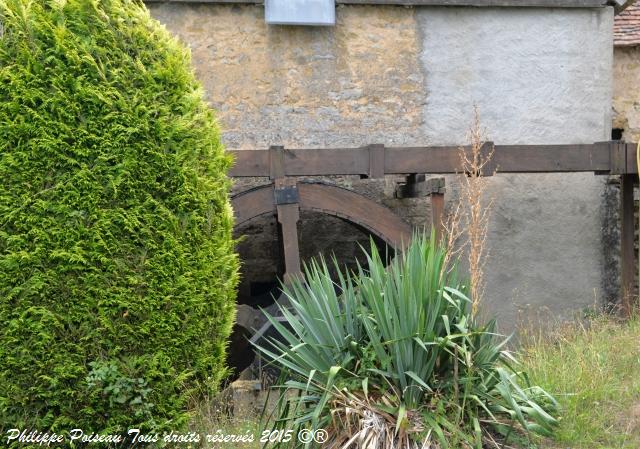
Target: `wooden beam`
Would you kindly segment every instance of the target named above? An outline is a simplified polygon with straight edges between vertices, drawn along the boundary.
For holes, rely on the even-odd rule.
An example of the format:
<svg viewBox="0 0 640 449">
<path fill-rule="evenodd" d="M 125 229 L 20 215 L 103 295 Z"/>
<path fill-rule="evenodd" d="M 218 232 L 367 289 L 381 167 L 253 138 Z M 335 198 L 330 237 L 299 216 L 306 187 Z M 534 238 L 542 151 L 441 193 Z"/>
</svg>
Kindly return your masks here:
<svg viewBox="0 0 640 449">
<path fill-rule="evenodd" d="M 385 148 L 383 144 L 374 144 L 368 146 L 369 160 L 369 169 L 368 178 L 380 178 L 384 177 L 385 173 Z"/>
<path fill-rule="evenodd" d="M 388 208 L 358 193 L 337 186 L 308 183 L 300 183 L 299 187 L 301 200 L 300 205 L 303 210 L 311 210 L 339 217 L 363 228 L 372 234 L 377 236 L 390 246 L 397 249 L 402 247 L 410 242 L 412 234 L 411 226 L 405 222 Z"/>
<path fill-rule="evenodd" d="M 299 206 L 296 204 L 277 205 L 278 222 L 280 223 L 282 248 L 283 248 L 285 264 L 284 282 L 288 284 L 293 278 L 301 275 L 301 269 L 297 225 L 299 218 Z"/>
<path fill-rule="evenodd" d="M 624 173 L 631 174 L 638 174 L 638 167 L 636 157 L 636 153 L 638 144 L 634 143 L 626 143 L 626 167 Z"/>
<path fill-rule="evenodd" d="M 497 167 L 498 172 L 530 173 L 541 172 L 592 172 L 604 170 L 609 170 L 609 142 L 603 143 L 537 146 L 533 145 L 504 145 L 496 146 L 493 159 Z"/>
<path fill-rule="evenodd" d="M 304 176 L 361 175 L 366 176 L 369 172 L 369 148 L 335 148 L 333 149 L 290 149 L 284 151 L 285 175 L 290 176 Z M 264 150 L 241 150 L 230 152 L 235 159 L 235 163 L 228 174 L 233 177 L 269 176 L 269 152 Z"/>
<path fill-rule="evenodd" d="M 233 177 L 252 177 L 269 176 L 270 158 L 269 151 L 259 150 L 244 150 L 240 151 L 229 151 L 234 161 L 232 167 L 229 172 L 229 175 Z"/>
<path fill-rule="evenodd" d="M 269 177 L 273 180 L 285 177 L 284 151 L 284 146 L 271 146 L 269 149 Z"/>
<path fill-rule="evenodd" d="M 610 167 L 609 143 L 580 145 L 496 145 L 492 160 L 492 166 L 496 167 L 498 173 L 525 173 L 582 172 L 609 171 Z M 458 147 L 417 147 L 413 148 L 386 148 L 386 173 L 397 174 L 417 172 L 422 173 L 460 173 L 460 151 Z"/>
<path fill-rule="evenodd" d="M 634 240 L 635 227 L 634 212 L 634 195 L 633 197 L 635 175 L 626 174 L 621 176 L 621 269 L 622 273 L 621 286 L 621 311 L 624 316 L 629 317 L 632 311 L 635 294 L 635 273 L 636 275 Z"/>
<path fill-rule="evenodd" d="M 617 141 L 611 143 L 610 152 L 610 170 L 609 174 L 617 175 L 627 173 L 627 151 L 626 144 L 622 142 Z"/>
<path fill-rule="evenodd" d="M 420 147 L 386 147 L 382 151 L 378 145 L 364 148 L 325 149 L 292 149 L 282 150 L 282 173 L 277 173 L 286 176 L 316 176 L 349 175 L 371 176 L 372 161 L 378 160 L 373 152 L 384 153 L 384 174 L 443 174 L 460 172 L 460 146 Z M 610 173 L 612 168 L 612 146 L 618 144 L 611 142 L 600 142 L 591 144 L 547 145 L 496 145 L 492 160 L 499 173 L 541 173 L 564 172 L 587 172 Z M 270 153 L 274 151 L 254 150 L 230 151 L 236 161 L 229 174 L 233 177 L 273 176 Z M 636 173 L 635 164 L 627 161 L 626 167 L 621 168 L 621 172 Z M 376 165 L 375 170 L 378 175 L 380 168 Z"/>
<path fill-rule="evenodd" d="M 431 201 L 431 213 L 432 225 L 435 230 L 436 238 L 437 242 L 441 242 L 445 232 L 444 225 L 444 214 L 445 196 L 444 192 L 435 192 L 430 195 Z"/>
<path fill-rule="evenodd" d="M 299 220 L 299 205 L 297 201 L 297 186 L 295 180 L 284 178 L 275 179 L 274 192 L 274 201 L 276 205 L 277 217 L 280 227 L 280 232 L 281 242 L 284 254 L 285 266 L 284 283 L 290 283 L 293 278 L 301 275 L 301 268 L 297 224 Z M 287 195 L 289 194 L 278 195 L 278 191 L 285 191 L 287 190 L 295 190 L 295 195 Z"/>
<path fill-rule="evenodd" d="M 274 194 L 272 185 L 258 187 L 242 192 L 236 195 L 232 198 L 232 203 L 235 221 L 235 227 L 240 226 L 251 220 L 264 215 L 273 215 L 275 212 Z"/>
</svg>

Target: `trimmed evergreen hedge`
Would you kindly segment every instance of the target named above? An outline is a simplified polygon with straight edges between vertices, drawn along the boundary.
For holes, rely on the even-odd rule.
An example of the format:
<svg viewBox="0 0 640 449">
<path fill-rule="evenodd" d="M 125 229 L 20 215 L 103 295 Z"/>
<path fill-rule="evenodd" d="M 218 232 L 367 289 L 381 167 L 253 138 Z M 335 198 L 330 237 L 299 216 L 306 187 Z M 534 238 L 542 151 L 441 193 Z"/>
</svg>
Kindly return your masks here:
<svg viewBox="0 0 640 449">
<path fill-rule="evenodd" d="M 232 161 L 224 154 L 212 112 L 206 106 L 190 65 L 190 54 L 158 24 L 139 1 L 129 0 L 0 0 L 1 37 L 0 42 L 0 430 L 18 428 L 100 431 L 117 431 L 134 426 L 143 429 L 177 429 L 186 422 L 188 401 L 196 393 L 215 391 L 224 373 L 224 353 L 233 318 L 238 264 L 232 241 L 232 214 L 228 200 L 229 182 L 224 173 Z"/>
</svg>

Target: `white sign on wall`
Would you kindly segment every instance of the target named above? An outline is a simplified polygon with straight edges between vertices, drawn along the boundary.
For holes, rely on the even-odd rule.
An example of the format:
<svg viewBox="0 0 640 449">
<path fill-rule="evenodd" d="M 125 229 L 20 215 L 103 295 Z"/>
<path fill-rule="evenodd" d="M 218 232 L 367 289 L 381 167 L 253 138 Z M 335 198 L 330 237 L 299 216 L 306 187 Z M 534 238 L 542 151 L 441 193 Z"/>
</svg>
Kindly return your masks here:
<svg viewBox="0 0 640 449">
<path fill-rule="evenodd" d="M 279 25 L 299 25 L 322 26 L 331 26 L 335 25 L 335 7 L 334 0 L 265 0 L 265 19 L 268 24 Z"/>
</svg>

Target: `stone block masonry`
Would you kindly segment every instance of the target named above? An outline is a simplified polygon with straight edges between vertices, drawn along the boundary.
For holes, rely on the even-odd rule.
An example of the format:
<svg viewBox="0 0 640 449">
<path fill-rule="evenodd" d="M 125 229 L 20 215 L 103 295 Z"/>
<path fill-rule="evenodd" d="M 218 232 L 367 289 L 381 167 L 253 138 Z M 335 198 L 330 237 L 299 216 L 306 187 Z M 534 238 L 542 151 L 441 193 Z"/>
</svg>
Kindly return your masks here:
<svg viewBox="0 0 640 449">
<path fill-rule="evenodd" d="M 640 45 L 638 46 L 620 47 L 616 47 L 614 51 L 614 61 L 613 76 L 614 80 L 613 103 L 613 128 L 617 128 L 623 130 L 622 138 L 628 142 L 635 142 L 640 141 Z"/>
</svg>

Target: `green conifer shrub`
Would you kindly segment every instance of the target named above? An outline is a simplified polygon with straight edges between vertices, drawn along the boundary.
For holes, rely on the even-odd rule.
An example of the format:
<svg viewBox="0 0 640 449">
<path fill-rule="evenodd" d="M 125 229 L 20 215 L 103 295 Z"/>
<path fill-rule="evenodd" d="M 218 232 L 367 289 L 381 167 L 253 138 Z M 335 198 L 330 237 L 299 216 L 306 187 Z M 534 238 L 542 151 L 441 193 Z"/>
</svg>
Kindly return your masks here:
<svg viewBox="0 0 640 449">
<path fill-rule="evenodd" d="M 224 353 L 233 318 L 238 263 L 231 234 L 232 218 L 225 172 L 231 162 L 221 147 L 217 125 L 191 69 L 189 53 L 151 17 L 140 1 L 128 0 L 0 0 L 1 37 L 0 42 L 0 428 L 69 429 L 78 427 L 86 431 L 117 431 L 134 426 L 143 429 L 178 429 L 187 419 L 187 401 L 196 392 L 215 390 L 224 374 Z"/>
</svg>

